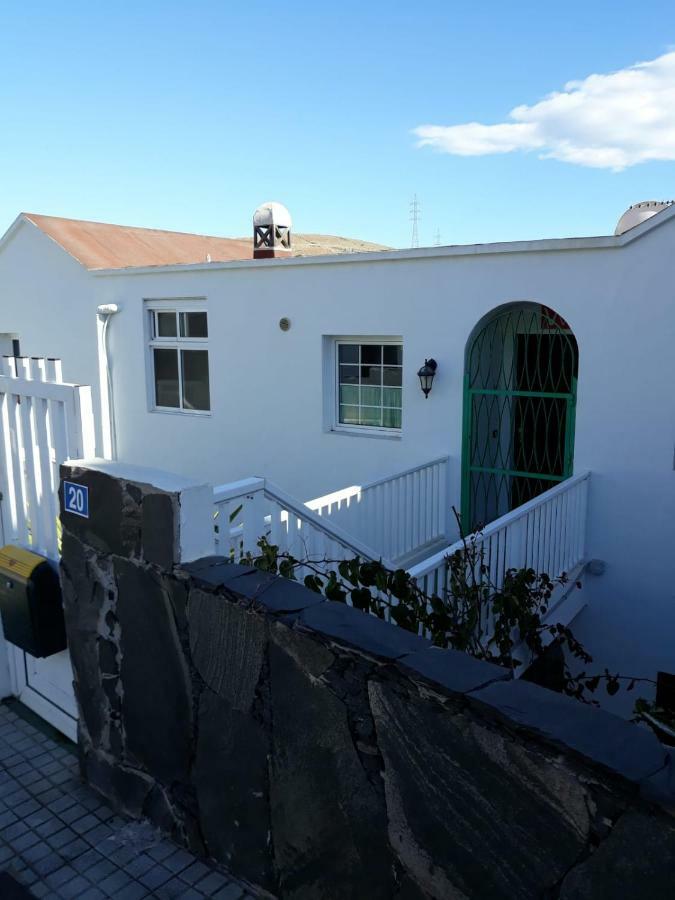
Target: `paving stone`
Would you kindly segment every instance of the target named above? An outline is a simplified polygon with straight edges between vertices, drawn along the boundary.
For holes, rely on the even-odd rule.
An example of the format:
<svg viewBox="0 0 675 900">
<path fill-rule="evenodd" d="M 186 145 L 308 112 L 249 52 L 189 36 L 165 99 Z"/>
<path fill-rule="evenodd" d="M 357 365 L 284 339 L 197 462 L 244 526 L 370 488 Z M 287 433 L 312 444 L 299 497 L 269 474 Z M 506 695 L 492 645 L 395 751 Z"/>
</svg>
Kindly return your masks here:
<svg viewBox="0 0 675 900">
<path fill-rule="evenodd" d="M 32 864 L 45 857 L 52 854 L 53 850 L 45 842 L 41 841 L 23 851 L 22 856 L 28 863 Z"/>
<path fill-rule="evenodd" d="M 35 831 L 42 837 L 46 838 L 59 832 L 64 828 L 63 822 L 55 816 L 52 815 L 45 821 L 35 827 Z"/>
<path fill-rule="evenodd" d="M 16 852 L 20 853 L 39 842 L 41 839 L 37 834 L 29 830 L 18 837 L 10 841 L 11 845 Z"/>
<path fill-rule="evenodd" d="M 64 884 L 61 885 L 58 890 L 59 896 L 65 900 L 69 900 L 80 896 L 91 887 L 89 883 L 83 876 L 75 874 L 77 875 Z"/>
<path fill-rule="evenodd" d="M 79 834 L 84 834 L 86 840 L 86 836 L 91 829 L 97 827 L 99 824 L 98 820 L 93 814 L 88 814 L 83 817 L 71 823 L 71 828 Z"/>
<path fill-rule="evenodd" d="M 117 870 L 109 875 L 101 881 L 97 883 L 98 888 L 107 895 L 113 897 L 117 896 L 119 892 L 129 884 L 132 880 L 131 876 L 126 873 L 122 870 Z"/>
<path fill-rule="evenodd" d="M 216 871 L 213 871 L 200 881 L 196 883 L 195 888 L 208 896 L 210 896 L 216 891 L 220 889 L 226 885 L 228 880 L 220 873 Z"/>
<path fill-rule="evenodd" d="M 138 878 L 139 882 L 144 885 L 150 890 L 154 889 L 165 883 L 168 879 L 172 877 L 172 873 L 162 865 L 158 864 Z"/>
<path fill-rule="evenodd" d="M 78 836 L 69 828 L 66 827 L 46 838 L 47 841 L 53 848 L 58 850 L 65 845 L 70 843 Z"/>
<path fill-rule="evenodd" d="M 241 900 L 244 896 L 244 891 L 237 885 L 231 882 L 213 895 L 213 900 Z"/>
<path fill-rule="evenodd" d="M 209 873 L 209 869 L 203 862 L 197 861 L 180 873 L 180 878 L 188 884 L 193 885 L 199 880 Z"/>
<path fill-rule="evenodd" d="M 97 881 L 102 879 L 118 868 L 112 862 L 104 857 L 95 850 L 91 849 L 73 861 L 73 867 L 77 870 L 81 872 L 92 881 Z"/>
<path fill-rule="evenodd" d="M 76 837 L 75 839 L 61 847 L 60 852 L 64 859 L 71 861 L 75 860 L 90 849 L 89 845 L 81 837 Z"/>
<path fill-rule="evenodd" d="M 65 864 L 65 860 L 58 854 L 52 851 L 50 854 L 37 861 L 33 864 L 33 868 L 38 874 L 44 878 L 48 875 L 54 872 Z"/>
<path fill-rule="evenodd" d="M 151 895 L 143 885 L 137 882 L 132 882 L 119 892 L 115 900 L 140 900 L 145 897 L 150 897 Z"/>
<path fill-rule="evenodd" d="M 13 811 L 9 810 L 0 814 L 0 831 L 5 828 L 17 822 L 18 818 Z"/>
<path fill-rule="evenodd" d="M 14 823 L 4 828 L 0 831 L 0 836 L 4 841 L 9 842 L 14 838 L 18 837 L 28 831 L 28 827 L 21 821 L 15 821 Z"/>
<path fill-rule="evenodd" d="M 156 861 L 161 862 L 176 851 L 175 845 L 167 841 L 162 841 L 154 847 L 147 851 L 148 855 Z"/>
<path fill-rule="evenodd" d="M 194 856 L 183 849 L 177 849 L 171 856 L 167 857 L 162 861 L 162 865 L 169 869 L 172 873 L 176 874 L 182 872 L 192 863 L 194 862 Z"/>
<path fill-rule="evenodd" d="M 71 802 L 72 803 L 59 811 L 55 810 L 61 820 L 67 824 L 69 824 L 84 817 L 87 813 L 87 811 L 81 803 Z"/>
<path fill-rule="evenodd" d="M 106 895 L 96 887 L 92 887 L 83 893 L 78 900 L 102 900 Z"/>
<path fill-rule="evenodd" d="M 5 845 L 0 844 L 0 867 L 6 862 L 14 857 L 14 851 L 9 847 Z"/>
<path fill-rule="evenodd" d="M 97 824 L 88 830 L 83 835 L 88 842 L 94 846 L 98 845 L 105 840 L 110 837 L 113 832 L 106 824 L 97 821 Z"/>
<path fill-rule="evenodd" d="M 125 871 L 137 879 L 151 869 L 156 865 L 155 861 L 145 854 L 141 854 L 125 866 Z"/>
<path fill-rule="evenodd" d="M 48 884 L 56 889 L 58 889 L 61 885 L 78 876 L 73 868 L 68 865 L 62 865 L 60 868 L 48 875 L 45 879 Z"/>
</svg>

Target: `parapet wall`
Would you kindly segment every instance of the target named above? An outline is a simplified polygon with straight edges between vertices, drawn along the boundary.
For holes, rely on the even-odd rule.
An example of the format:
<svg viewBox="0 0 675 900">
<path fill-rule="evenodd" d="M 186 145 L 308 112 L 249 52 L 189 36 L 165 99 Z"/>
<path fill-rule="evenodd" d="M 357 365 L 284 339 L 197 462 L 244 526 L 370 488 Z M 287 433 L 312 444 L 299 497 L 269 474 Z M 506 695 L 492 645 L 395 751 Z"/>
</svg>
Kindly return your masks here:
<svg viewBox="0 0 675 900">
<path fill-rule="evenodd" d="M 508 672 L 459 653 L 435 649 L 414 635 L 345 606 L 324 601 L 300 585 L 212 557 L 180 565 L 175 517 L 181 515 L 181 493 L 133 480 L 76 466 L 63 468 L 62 477 L 90 486 L 90 506 L 96 508 L 95 494 L 109 498 L 88 521 L 63 512 L 62 577 L 68 634 L 80 714 L 80 754 L 83 777 L 120 809 L 147 818 L 194 851 L 222 860 L 236 875 L 282 898 L 407 898 L 528 898 L 671 897 L 675 865 L 675 782 L 672 759 L 649 731 L 534 685 L 508 679 Z"/>
</svg>

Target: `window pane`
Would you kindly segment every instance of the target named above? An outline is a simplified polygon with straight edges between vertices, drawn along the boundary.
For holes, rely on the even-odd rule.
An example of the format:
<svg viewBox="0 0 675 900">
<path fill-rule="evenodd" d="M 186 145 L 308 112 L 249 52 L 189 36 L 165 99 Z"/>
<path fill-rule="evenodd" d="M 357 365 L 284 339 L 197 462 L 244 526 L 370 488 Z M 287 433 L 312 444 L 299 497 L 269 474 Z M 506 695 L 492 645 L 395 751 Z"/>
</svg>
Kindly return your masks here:
<svg viewBox="0 0 675 900">
<path fill-rule="evenodd" d="M 339 399 L 341 404 L 358 404 L 359 400 L 359 390 L 358 386 L 352 385 L 340 385 L 340 394 Z"/>
<path fill-rule="evenodd" d="M 359 415 L 359 410 L 358 406 L 352 406 L 340 405 L 340 411 L 339 420 L 341 424 L 356 425 L 360 424 Z"/>
<path fill-rule="evenodd" d="M 176 314 L 173 312 L 158 312 L 156 315 L 156 337 L 177 337 L 176 322 Z"/>
<path fill-rule="evenodd" d="M 361 384 L 377 385 L 381 385 L 382 371 L 382 367 L 378 365 L 369 366 L 361 365 Z"/>
<path fill-rule="evenodd" d="M 360 424 L 371 426 L 380 426 L 382 421 L 382 412 L 380 408 L 362 406 L 360 409 Z"/>
<path fill-rule="evenodd" d="M 359 349 L 358 345 L 355 345 L 339 345 L 339 363 L 359 363 Z"/>
<path fill-rule="evenodd" d="M 361 389 L 361 397 L 360 401 L 362 405 L 369 406 L 380 406 L 382 402 L 382 388 L 378 387 L 362 386 Z"/>
<path fill-rule="evenodd" d="M 361 362 L 369 364 L 380 364 L 382 360 L 381 357 L 382 348 L 378 345 L 361 345 Z"/>
<path fill-rule="evenodd" d="M 210 410 L 208 363 L 208 352 L 204 350 L 182 350 L 183 398 L 184 408 L 195 410 Z"/>
<path fill-rule="evenodd" d="M 395 409 L 383 409 L 383 426 L 391 428 L 401 428 L 402 415 L 401 410 Z"/>
<path fill-rule="evenodd" d="M 395 365 L 402 365 L 402 346 L 398 345 L 383 346 L 383 360 L 384 364 Z"/>
<path fill-rule="evenodd" d="M 339 376 L 341 384 L 358 384 L 359 376 L 359 367 L 354 365 L 340 365 L 339 370 L 340 368 Z"/>
<path fill-rule="evenodd" d="M 157 406 L 179 408 L 178 351 L 173 349 L 157 349 L 153 350 L 154 356 L 155 400 Z"/>
<path fill-rule="evenodd" d="M 383 370 L 383 382 L 385 385 L 396 386 L 402 386 L 402 368 L 387 367 L 385 366 Z"/>
<path fill-rule="evenodd" d="M 188 312 L 186 313 L 180 313 L 180 333 L 182 337 L 195 338 L 204 338 L 208 337 L 207 317 L 207 312 Z"/>
<path fill-rule="evenodd" d="M 386 387 L 383 390 L 383 406 L 388 407 L 400 408 L 402 404 L 402 388 Z"/>
</svg>

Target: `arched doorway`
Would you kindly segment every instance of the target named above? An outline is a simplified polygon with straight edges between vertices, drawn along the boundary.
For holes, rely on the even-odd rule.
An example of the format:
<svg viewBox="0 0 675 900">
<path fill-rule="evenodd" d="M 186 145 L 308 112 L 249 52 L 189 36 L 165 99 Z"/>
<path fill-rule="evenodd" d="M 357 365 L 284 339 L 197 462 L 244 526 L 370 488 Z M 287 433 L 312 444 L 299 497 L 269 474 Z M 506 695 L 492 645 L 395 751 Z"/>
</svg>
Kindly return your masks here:
<svg viewBox="0 0 675 900">
<path fill-rule="evenodd" d="M 485 525 L 570 476 L 573 470 L 575 414 L 578 368 L 578 349 L 576 340 L 567 323 L 553 310 L 536 303 L 517 303 L 497 308 L 478 324 L 467 343 L 465 364 L 462 478 L 462 523 L 466 532 Z"/>
</svg>

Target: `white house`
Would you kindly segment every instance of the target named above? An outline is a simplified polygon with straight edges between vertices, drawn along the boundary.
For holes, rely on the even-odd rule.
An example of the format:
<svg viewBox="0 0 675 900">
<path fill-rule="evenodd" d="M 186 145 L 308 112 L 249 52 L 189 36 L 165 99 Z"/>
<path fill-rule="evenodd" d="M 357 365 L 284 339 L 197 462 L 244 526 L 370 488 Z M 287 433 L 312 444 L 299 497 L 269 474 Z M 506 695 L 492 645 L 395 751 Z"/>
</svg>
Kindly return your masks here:
<svg viewBox="0 0 675 900">
<path fill-rule="evenodd" d="M 250 243 L 21 215 L 0 242 L 0 342 L 5 353 L 39 356 L 62 358 L 64 380 L 94 387 L 98 450 L 130 463 L 152 465 L 217 484 L 254 476 L 266 476 L 301 501 L 449 456 L 447 505 L 462 509 L 465 525 L 491 521 L 574 474 L 590 470 L 585 556 L 597 562 L 582 591 L 586 605 L 574 626 L 602 667 L 644 676 L 675 668 L 675 321 L 675 205 L 651 203 L 632 208 L 612 236 L 293 257 L 290 219 L 282 208 L 270 203 L 257 212 L 254 253 Z M 438 365 L 428 398 L 420 390 L 419 368 L 432 357 Z"/>
</svg>

